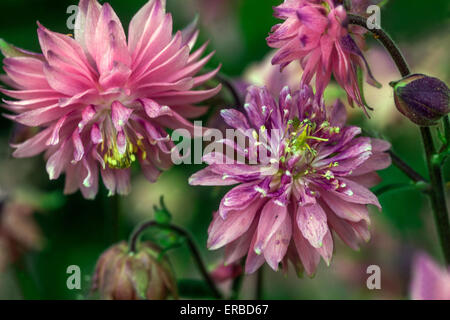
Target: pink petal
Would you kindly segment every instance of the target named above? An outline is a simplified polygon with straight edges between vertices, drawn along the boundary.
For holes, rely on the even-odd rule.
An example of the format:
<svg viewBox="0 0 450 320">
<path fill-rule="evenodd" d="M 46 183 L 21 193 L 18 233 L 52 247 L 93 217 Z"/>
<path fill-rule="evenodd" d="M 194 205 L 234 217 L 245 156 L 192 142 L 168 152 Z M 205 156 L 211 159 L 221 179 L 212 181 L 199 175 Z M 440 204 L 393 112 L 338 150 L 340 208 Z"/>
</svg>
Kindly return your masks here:
<svg viewBox="0 0 450 320">
<path fill-rule="evenodd" d="M 281 203 L 275 199 L 271 199 L 271 200 L 267 202 L 262 210 L 259 220 L 256 240 L 255 244 L 254 249 L 257 254 L 261 254 L 265 249 L 270 240 L 284 222 L 288 215 L 286 206 Z"/>
<path fill-rule="evenodd" d="M 384 152 L 382 153 L 376 153 L 371 156 L 368 160 L 363 163 L 358 167 L 352 171 L 352 176 L 357 176 L 369 173 L 375 171 L 384 169 L 390 166 L 392 162 L 391 158 L 389 154 Z"/>
<path fill-rule="evenodd" d="M 92 126 L 91 131 L 91 140 L 95 145 L 99 144 L 103 142 L 103 137 L 99 127 L 98 123 L 94 123 Z"/>
<path fill-rule="evenodd" d="M 77 191 L 79 187 L 79 183 L 80 177 L 79 171 L 82 164 L 78 163 L 74 165 L 70 163 L 66 166 L 65 175 L 65 181 L 64 194 L 71 194 Z"/>
<path fill-rule="evenodd" d="M 243 257 L 248 253 L 252 239 L 254 236 L 257 229 L 257 219 L 254 219 L 254 221 L 247 231 L 241 236 L 235 240 L 226 245 L 225 250 L 225 265 L 230 264 L 235 262 Z"/>
<path fill-rule="evenodd" d="M 126 41 L 126 37 L 120 21 L 113 9 L 107 2 L 102 7 L 102 8 L 96 30 L 95 39 L 97 45 L 94 57 L 101 75 L 106 74 L 113 69 L 115 63 L 121 63 L 126 66 L 131 66 L 131 60 Z"/>
<path fill-rule="evenodd" d="M 229 213 L 225 220 L 216 213 L 215 214 L 209 230 L 208 247 L 209 249 L 214 250 L 219 248 L 235 240 L 248 230 L 254 218 L 262 203 L 261 200 L 255 200 L 245 211 L 234 211 Z"/>
<path fill-rule="evenodd" d="M 260 254 L 256 254 L 255 250 L 255 246 L 257 235 L 256 231 L 253 235 L 252 241 L 251 241 L 248 253 L 245 264 L 245 271 L 247 274 L 251 274 L 255 272 L 257 270 L 263 265 L 265 260 L 264 255 Z"/>
<path fill-rule="evenodd" d="M 138 11 L 130 22 L 128 35 L 129 35 L 128 47 L 135 61 L 139 54 L 147 53 L 146 56 L 151 56 L 145 50 L 148 44 L 150 44 L 151 40 L 159 40 L 154 38 L 155 34 L 157 34 L 157 30 L 163 30 L 165 35 L 171 35 L 172 31 L 173 30 L 169 29 L 170 32 L 166 32 L 166 28 L 161 28 L 164 24 L 163 20 L 164 18 L 164 4 L 159 0 L 149 1 Z M 163 42 L 160 38 L 160 42 Z"/>
<path fill-rule="evenodd" d="M 337 190 L 336 191 L 332 190 L 331 192 L 343 200 L 354 203 L 365 204 L 371 204 L 376 206 L 381 209 L 381 206 L 377 198 L 370 190 L 363 186 L 358 184 L 350 179 L 340 178 L 341 185 L 345 183 L 345 187 Z"/>
<path fill-rule="evenodd" d="M 411 286 L 411 298 L 414 300 L 446 300 L 450 299 L 450 273 L 446 271 L 434 262 L 428 255 L 421 253 L 416 256 L 413 265 L 413 272 Z"/>
<path fill-rule="evenodd" d="M 31 138 L 20 144 L 13 144 L 12 147 L 16 149 L 13 154 L 14 157 L 19 158 L 31 157 L 36 155 L 42 152 L 47 149 L 46 141 L 48 140 L 52 133 L 52 128 L 50 127 L 43 130 Z"/>
<path fill-rule="evenodd" d="M 101 5 L 95 0 L 81 0 L 79 4 L 79 12 L 77 17 L 76 24 L 79 28 L 75 28 L 74 35 L 75 40 L 79 43 L 85 52 L 90 55 L 92 60 L 95 56 L 95 49 L 96 45 L 95 38 L 95 32 L 98 22 L 100 15 L 101 9 Z"/>
<path fill-rule="evenodd" d="M 91 157 L 88 161 L 85 157 L 82 162 L 83 165 L 80 170 L 82 175 L 80 180 L 81 184 L 80 185 L 80 189 L 85 199 L 94 199 L 98 191 L 98 166 Z"/>
<path fill-rule="evenodd" d="M 50 180 L 57 180 L 60 175 L 63 171 L 71 159 L 72 153 L 73 148 L 70 142 L 66 141 L 59 148 L 48 160 L 46 165 L 46 169 L 49 175 Z"/>
<path fill-rule="evenodd" d="M 320 256 L 316 249 L 311 246 L 309 241 L 305 239 L 300 231 L 296 226 L 295 220 L 293 226 L 293 237 L 298 256 L 299 256 L 307 274 L 310 276 L 313 276 L 320 261 Z"/>
<path fill-rule="evenodd" d="M 320 248 L 323 244 L 323 239 L 327 232 L 328 232 L 327 217 L 325 213 L 320 205 L 316 203 L 316 204 L 303 205 L 299 205 L 296 218 L 297 225 L 302 234 L 309 242 L 314 248 Z"/>
<path fill-rule="evenodd" d="M 348 246 L 354 250 L 359 250 L 359 242 L 360 238 L 356 233 L 350 222 L 339 218 L 335 214 L 330 211 L 327 211 L 327 215 L 330 226 Z"/>
<path fill-rule="evenodd" d="M 345 201 L 334 195 L 328 192 L 322 192 L 321 194 L 322 198 L 338 217 L 354 222 L 358 222 L 362 220 L 370 221 L 367 207 L 363 204 L 357 204 Z"/>
<path fill-rule="evenodd" d="M 267 262 L 273 270 L 277 271 L 279 264 L 285 256 L 291 239 L 292 232 L 291 217 L 287 214 L 276 232 L 272 236 L 264 249 L 264 256 Z"/>
<path fill-rule="evenodd" d="M 111 115 L 112 121 L 114 126 L 117 131 L 122 131 L 122 128 L 127 124 L 130 117 L 133 111 L 133 109 L 125 107 L 123 104 L 118 101 L 114 101 L 111 106 Z"/>
<path fill-rule="evenodd" d="M 73 157 L 75 162 L 80 162 L 84 155 L 84 146 L 82 141 L 78 130 L 75 130 L 72 135 L 73 146 L 74 148 Z"/>
<path fill-rule="evenodd" d="M 232 185 L 240 182 L 234 179 L 228 178 L 223 178 L 223 175 L 215 173 L 210 167 L 208 167 L 199 171 L 192 175 L 189 179 L 189 184 L 192 185 L 215 186 L 219 186 Z"/>
<path fill-rule="evenodd" d="M 317 252 L 322 256 L 328 267 L 330 264 L 333 253 L 333 246 L 334 248 L 333 238 L 331 233 L 329 229 L 323 239 L 323 245 L 319 248 L 317 248 Z"/>
</svg>

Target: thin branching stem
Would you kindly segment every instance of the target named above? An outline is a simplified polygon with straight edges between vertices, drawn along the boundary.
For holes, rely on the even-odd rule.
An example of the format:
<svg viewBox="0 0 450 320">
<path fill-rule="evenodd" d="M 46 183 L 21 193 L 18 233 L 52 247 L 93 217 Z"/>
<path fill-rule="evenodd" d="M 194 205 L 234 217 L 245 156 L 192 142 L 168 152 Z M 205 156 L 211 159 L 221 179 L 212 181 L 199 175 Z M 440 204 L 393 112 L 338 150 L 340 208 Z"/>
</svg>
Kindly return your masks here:
<svg viewBox="0 0 450 320">
<path fill-rule="evenodd" d="M 148 229 L 152 227 L 158 227 L 158 228 L 171 231 L 186 239 L 188 246 L 196 264 L 205 281 L 206 282 L 215 298 L 222 299 L 222 295 L 217 288 L 208 271 L 203 261 L 199 251 L 193 239 L 189 233 L 185 230 L 178 226 L 172 224 L 164 225 L 158 224 L 156 221 L 152 220 L 142 224 L 138 226 L 132 234 L 130 238 L 129 243 L 130 252 L 136 252 L 139 239 L 142 233 Z"/>
<path fill-rule="evenodd" d="M 446 264 L 450 266 L 450 225 L 446 202 L 446 198 L 441 165 L 433 162 L 433 157 L 437 154 L 430 127 L 420 127 L 420 130 L 426 156 L 428 170 L 430 178 L 431 190 L 427 193 L 430 197 L 433 212 L 440 242 L 445 258 Z M 379 40 L 390 54 L 398 69 L 403 78 L 411 74 L 410 68 L 400 50 L 390 36 L 383 29 L 367 29 L 367 19 L 363 17 L 351 14 L 348 14 L 348 22 L 365 28 L 374 34 L 375 38 Z"/>
</svg>

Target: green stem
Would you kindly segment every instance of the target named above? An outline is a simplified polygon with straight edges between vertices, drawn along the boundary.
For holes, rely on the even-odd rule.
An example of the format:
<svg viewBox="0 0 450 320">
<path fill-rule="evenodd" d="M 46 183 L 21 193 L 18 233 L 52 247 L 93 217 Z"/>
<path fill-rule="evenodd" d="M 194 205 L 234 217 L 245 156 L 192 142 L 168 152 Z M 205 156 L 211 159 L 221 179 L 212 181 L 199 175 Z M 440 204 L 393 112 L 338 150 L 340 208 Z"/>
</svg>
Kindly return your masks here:
<svg viewBox="0 0 450 320">
<path fill-rule="evenodd" d="M 261 266 L 259 270 L 257 272 L 256 287 L 255 294 L 256 300 L 262 300 L 263 298 L 263 283 L 264 277 L 263 266 Z"/>
<path fill-rule="evenodd" d="M 241 96 L 230 79 L 223 75 L 219 73 L 216 76 L 217 80 L 223 84 L 230 92 L 234 100 L 235 104 L 235 108 L 239 109 L 243 107 L 243 103 L 241 97 Z"/>
<path fill-rule="evenodd" d="M 232 287 L 231 291 L 232 291 L 230 298 L 230 300 L 238 300 L 242 286 L 243 283 L 244 273 L 241 274 L 233 280 Z"/>
<path fill-rule="evenodd" d="M 450 225 L 447 210 L 446 198 L 444 182 L 441 167 L 440 165 L 434 163 L 432 159 L 436 152 L 432 135 L 430 129 L 427 127 L 420 127 L 421 131 L 423 142 L 425 148 L 428 168 L 430 176 L 430 180 L 432 188 L 431 192 L 429 193 L 434 214 L 435 221 L 438 231 L 438 235 L 447 265 L 450 265 Z"/>
<path fill-rule="evenodd" d="M 430 127 L 420 127 L 421 134 L 426 156 L 428 170 L 430 178 L 431 188 L 429 195 L 440 242 L 445 258 L 446 264 L 450 266 L 450 226 L 446 203 L 446 199 L 441 166 L 433 163 L 433 158 L 436 153 L 436 151 Z M 389 35 L 381 29 L 368 29 L 384 46 L 391 56 L 402 76 L 405 77 L 411 74 L 410 69 L 406 61 L 401 52 Z M 361 26 L 367 29 L 367 19 L 363 17 L 351 14 L 348 14 L 349 23 Z"/>
<path fill-rule="evenodd" d="M 245 261 L 244 259 L 241 263 L 242 270 L 241 274 L 234 279 L 232 284 L 230 300 L 235 300 L 239 299 L 239 297 L 243 282 L 245 271 L 244 273 L 245 265 Z"/>
<path fill-rule="evenodd" d="M 429 188 L 429 184 L 421 182 L 418 182 L 414 184 L 399 183 L 391 184 L 382 187 L 373 192 L 378 197 L 386 193 L 394 191 L 415 190 L 425 191 L 428 192 L 430 187 Z"/>
<path fill-rule="evenodd" d="M 115 242 L 119 241 L 120 237 L 120 197 L 119 195 L 115 195 L 110 198 L 111 202 L 112 225 L 112 236 L 113 242 Z"/>
<path fill-rule="evenodd" d="M 157 227 L 163 229 L 172 231 L 176 233 L 187 240 L 187 244 L 200 272 L 215 298 L 222 299 L 222 295 L 217 288 L 208 271 L 201 257 L 200 253 L 191 236 L 187 231 L 177 226 L 171 224 L 165 225 L 158 224 L 156 221 L 152 220 L 139 225 L 136 229 L 132 234 L 129 241 L 130 252 L 136 252 L 139 239 L 142 233 L 149 228 L 153 227 Z"/>
<path fill-rule="evenodd" d="M 450 142 L 450 123 L 449 116 L 447 115 L 443 118 L 445 134 L 446 142 L 447 146 Z"/>
<path fill-rule="evenodd" d="M 426 184 L 427 182 L 425 178 L 423 177 L 393 152 L 393 151 L 389 150 L 388 153 L 390 154 L 393 164 L 408 176 L 413 182 L 417 183 L 421 182 Z"/>
</svg>

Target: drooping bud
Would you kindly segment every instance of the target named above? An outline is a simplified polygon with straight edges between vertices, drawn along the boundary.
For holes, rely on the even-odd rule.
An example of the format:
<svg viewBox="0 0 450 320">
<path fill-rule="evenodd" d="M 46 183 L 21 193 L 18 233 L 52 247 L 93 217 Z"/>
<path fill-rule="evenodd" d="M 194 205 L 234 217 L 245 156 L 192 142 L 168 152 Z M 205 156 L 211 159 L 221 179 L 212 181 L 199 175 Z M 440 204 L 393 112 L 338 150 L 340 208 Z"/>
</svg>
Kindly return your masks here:
<svg viewBox="0 0 450 320">
<path fill-rule="evenodd" d="M 93 279 L 92 290 L 98 292 L 101 299 L 112 300 L 139 300 L 143 299 L 156 300 L 161 300 L 166 299 L 170 296 L 178 298 L 175 278 L 170 264 L 166 257 L 160 257 L 160 250 L 153 244 L 149 242 L 143 242 L 139 244 L 138 250 L 134 253 L 130 252 L 127 243 L 124 241 L 113 246 L 104 252 L 98 261 Z"/>
<path fill-rule="evenodd" d="M 438 79 L 421 74 L 413 74 L 399 81 L 389 83 L 394 89 L 395 104 L 398 110 L 413 122 L 421 126 L 428 126 L 435 125 L 437 121 L 450 112 L 449 99 L 449 89 L 445 83 Z"/>
<path fill-rule="evenodd" d="M 216 283 L 222 283 L 236 278 L 242 274 L 243 270 L 242 271 L 242 266 L 238 263 L 234 263 L 229 265 L 222 264 L 218 265 L 211 273 L 211 276 Z"/>
</svg>

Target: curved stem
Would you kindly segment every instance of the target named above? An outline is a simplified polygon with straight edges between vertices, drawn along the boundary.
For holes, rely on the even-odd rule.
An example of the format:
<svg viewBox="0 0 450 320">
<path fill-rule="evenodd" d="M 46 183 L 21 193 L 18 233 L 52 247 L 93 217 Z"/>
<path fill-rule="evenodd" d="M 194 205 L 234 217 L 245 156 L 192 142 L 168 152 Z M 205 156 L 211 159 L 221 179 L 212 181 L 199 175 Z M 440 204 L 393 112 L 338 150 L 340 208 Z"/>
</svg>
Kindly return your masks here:
<svg viewBox="0 0 450 320">
<path fill-rule="evenodd" d="M 399 183 L 395 183 L 397 184 L 393 184 L 387 185 L 378 189 L 379 190 L 374 191 L 374 194 L 378 197 L 379 197 L 384 194 L 392 191 L 396 191 L 412 189 L 418 189 L 422 190 L 422 187 L 419 188 L 418 186 L 411 184 Z"/>
<path fill-rule="evenodd" d="M 369 31 L 374 34 L 375 38 L 380 41 L 389 53 L 396 65 L 403 78 L 410 74 L 410 69 L 403 55 L 400 50 L 395 43 L 391 38 L 384 30 L 380 29 L 367 29 L 367 19 L 363 17 L 357 15 L 351 14 L 347 14 L 348 20 L 350 24 L 354 24 L 365 28 Z"/>
<path fill-rule="evenodd" d="M 426 179 L 417 172 L 399 157 L 392 151 L 390 150 L 387 152 L 390 154 L 392 161 L 396 167 L 400 169 L 402 171 L 413 181 L 417 183 L 418 182 L 422 182 L 427 183 Z"/>
<path fill-rule="evenodd" d="M 156 227 L 172 231 L 176 233 L 180 236 L 186 238 L 188 246 L 195 261 L 199 270 L 209 287 L 215 298 L 222 299 L 222 295 L 217 288 L 208 271 L 202 259 L 199 251 L 192 238 L 189 233 L 185 230 L 177 226 L 171 224 L 169 225 L 162 225 L 157 223 L 157 222 L 153 220 L 144 223 L 137 227 L 130 237 L 129 244 L 130 252 L 136 252 L 139 239 L 142 233 L 149 228 Z"/>
<path fill-rule="evenodd" d="M 221 74 L 217 74 L 216 76 L 217 80 L 223 84 L 230 92 L 232 95 L 235 102 L 237 108 L 241 108 L 243 105 L 243 103 L 241 97 L 239 93 L 236 89 L 235 87 L 229 79 L 225 76 Z"/>
<path fill-rule="evenodd" d="M 433 163 L 432 159 L 436 152 L 436 150 L 430 127 L 420 127 L 420 130 L 425 150 L 428 170 L 429 172 L 431 187 L 429 194 L 433 211 L 439 238 L 442 249 L 444 253 L 446 264 L 450 266 L 450 225 L 446 202 L 446 198 L 444 186 L 441 166 Z M 348 22 L 365 28 L 374 34 L 376 38 L 380 41 L 389 53 L 394 61 L 403 78 L 411 73 L 408 65 L 401 52 L 389 35 L 381 29 L 367 29 L 367 19 L 363 17 L 351 14 L 348 14 Z"/>
</svg>

